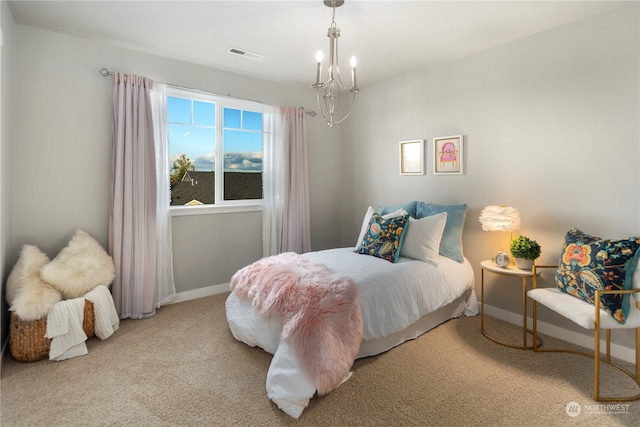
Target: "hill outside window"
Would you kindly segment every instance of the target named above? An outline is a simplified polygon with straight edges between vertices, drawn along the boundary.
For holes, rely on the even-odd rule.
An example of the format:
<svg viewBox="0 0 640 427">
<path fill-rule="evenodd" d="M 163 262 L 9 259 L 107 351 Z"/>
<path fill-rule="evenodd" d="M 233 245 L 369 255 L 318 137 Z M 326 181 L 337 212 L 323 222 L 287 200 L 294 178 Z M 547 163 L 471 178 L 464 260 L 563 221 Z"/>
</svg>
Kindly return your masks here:
<svg viewBox="0 0 640 427">
<path fill-rule="evenodd" d="M 223 97 L 196 91 L 167 87 L 167 132 L 169 144 L 169 161 L 172 214 L 180 212 L 185 214 L 217 212 L 226 207 L 223 211 L 250 210 L 261 208 L 263 196 L 263 105 L 255 102 Z"/>
</svg>

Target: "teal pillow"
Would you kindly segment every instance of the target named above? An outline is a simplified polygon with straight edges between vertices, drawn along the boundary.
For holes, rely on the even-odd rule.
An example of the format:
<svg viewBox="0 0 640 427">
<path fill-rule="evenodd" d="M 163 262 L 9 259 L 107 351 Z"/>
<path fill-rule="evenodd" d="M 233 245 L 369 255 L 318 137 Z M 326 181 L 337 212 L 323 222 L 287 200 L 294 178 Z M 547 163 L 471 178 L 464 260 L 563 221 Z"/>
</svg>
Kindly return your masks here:
<svg viewBox="0 0 640 427">
<path fill-rule="evenodd" d="M 618 240 L 602 239 L 583 232 L 573 227 L 566 234 L 555 278 L 558 289 L 594 305 L 596 290 L 620 290 L 632 288 L 632 275 L 637 266 L 640 243 L 640 237 L 636 236 Z M 629 294 L 619 295 L 612 295 L 608 294 L 600 296 L 601 307 L 615 318 L 619 323 L 624 324 L 628 315 L 630 307 Z"/>
<path fill-rule="evenodd" d="M 386 206 L 378 207 L 377 212 L 381 215 L 385 215 L 396 211 L 402 209 L 406 211 L 411 217 L 416 218 L 417 201 L 411 201 L 406 203 Z"/>
<path fill-rule="evenodd" d="M 360 254 L 365 254 L 384 259 L 393 263 L 397 262 L 399 258 L 402 245 L 407 228 L 406 226 L 410 215 L 403 215 L 386 219 L 377 213 L 373 213 L 363 239 L 356 252 Z"/>
<path fill-rule="evenodd" d="M 430 203 L 418 202 L 416 211 L 417 219 L 445 212 L 447 213 L 447 217 L 445 226 L 439 249 L 440 255 L 447 257 L 460 263 L 464 262 L 464 257 L 462 243 L 462 234 L 468 208 L 467 204 L 449 205 L 439 205 Z"/>
</svg>

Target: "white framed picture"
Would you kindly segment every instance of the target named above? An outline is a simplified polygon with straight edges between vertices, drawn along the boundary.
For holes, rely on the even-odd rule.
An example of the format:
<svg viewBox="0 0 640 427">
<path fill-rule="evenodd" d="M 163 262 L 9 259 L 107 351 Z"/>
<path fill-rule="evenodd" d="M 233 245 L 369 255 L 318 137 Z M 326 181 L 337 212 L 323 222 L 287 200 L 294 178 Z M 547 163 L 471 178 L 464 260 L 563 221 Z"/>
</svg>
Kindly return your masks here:
<svg viewBox="0 0 640 427">
<path fill-rule="evenodd" d="M 400 172 L 401 175 L 422 175 L 425 173 L 424 166 L 424 139 L 417 139 L 419 140 L 400 141 L 399 146 Z"/>
<path fill-rule="evenodd" d="M 457 135 L 453 136 L 439 137 L 433 139 L 433 167 L 434 175 L 444 175 L 463 174 L 464 157 L 463 142 L 463 135 Z"/>
</svg>

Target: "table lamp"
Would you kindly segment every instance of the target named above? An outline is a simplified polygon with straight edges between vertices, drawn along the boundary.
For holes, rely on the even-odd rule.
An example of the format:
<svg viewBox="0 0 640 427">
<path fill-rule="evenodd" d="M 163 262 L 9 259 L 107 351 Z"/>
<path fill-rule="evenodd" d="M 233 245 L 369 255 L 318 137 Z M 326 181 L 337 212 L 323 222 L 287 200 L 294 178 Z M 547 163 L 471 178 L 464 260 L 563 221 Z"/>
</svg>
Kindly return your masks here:
<svg viewBox="0 0 640 427">
<path fill-rule="evenodd" d="M 512 207 L 495 205 L 491 205 L 484 208 L 481 212 L 479 219 L 484 231 L 507 231 L 511 232 L 509 243 L 511 242 L 512 236 L 512 232 L 520 229 L 521 225 L 520 217 L 518 211 Z M 513 264 L 513 260 L 503 251 L 499 251 L 495 258 L 496 264 L 502 267 L 506 267 L 511 264 Z"/>
</svg>

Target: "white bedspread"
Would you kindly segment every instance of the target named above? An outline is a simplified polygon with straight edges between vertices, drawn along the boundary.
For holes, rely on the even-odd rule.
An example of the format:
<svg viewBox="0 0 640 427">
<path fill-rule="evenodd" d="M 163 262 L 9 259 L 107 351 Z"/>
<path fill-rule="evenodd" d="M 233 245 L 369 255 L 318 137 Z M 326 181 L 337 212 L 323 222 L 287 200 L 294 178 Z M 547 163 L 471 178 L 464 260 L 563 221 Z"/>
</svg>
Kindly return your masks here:
<svg viewBox="0 0 640 427">
<path fill-rule="evenodd" d="M 333 272 L 350 277 L 356 281 L 360 291 L 360 304 L 364 326 L 363 341 L 370 341 L 383 338 L 408 327 L 424 316 L 458 299 L 466 294 L 471 295 L 466 302 L 466 312 L 477 315 L 477 305 L 474 292 L 469 292 L 474 286 L 474 275 L 471 265 L 466 259 L 462 264 L 444 257 L 439 257 L 437 267 L 425 262 L 402 258 L 395 264 L 370 256 L 358 254 L 350 247 L 308 253 L 303 255 L 314 261 L 322 263 Z M 281 410 L 295 418 L 299 417 L 315 392 L 315 388 L 298 367 L 292 349 L 284 342 L 280 343 L 280 326 L 277 320 L 260 318 L 253 309 L 250 301 L 240 299 L 232 292 L 226 301 L 226 315 L 232 333 L 236 339 L 252 346 L 258 346 L 274 355 L 267 377 L 267 395 Z"/>
<path fill-rule="evenodd" d="M 437 267 L 425 262 L 402 258 L 395 264 L 375 257 L 355 253 L 352 248 L 339 248 L 305 254 L 309 259 L 322 263 L 335 273 L 351 277 L 359 285 L 361 307 L 364 325 L 363 340 L 380 338 L 403 329 L 412 324 L 425 314 L 429 313 L 453 301 L 467 290 L 474 282 L 473 272 L 470 265 L 466 266 L 443 256 L 439 258 Z"/>
</svg>

